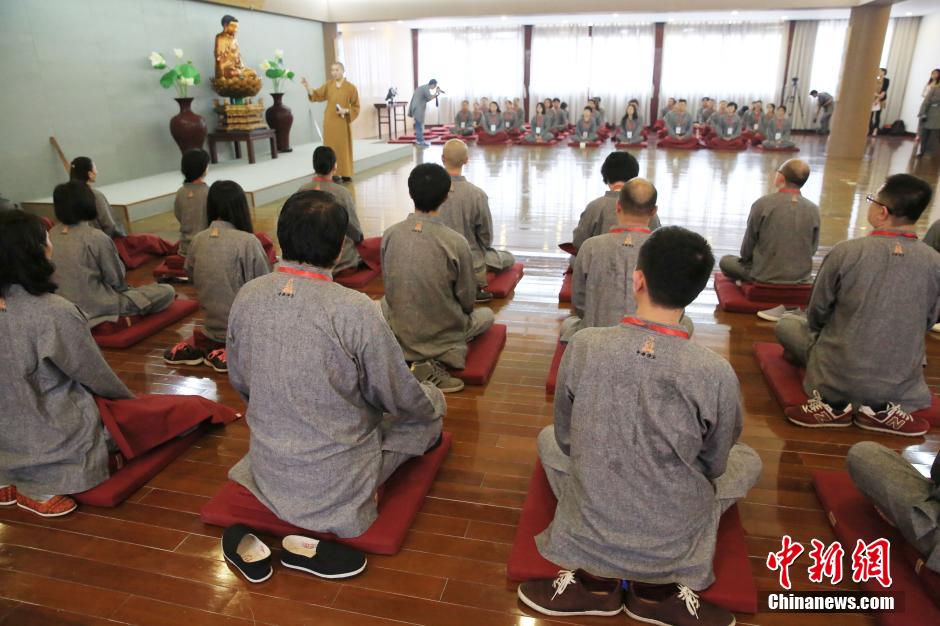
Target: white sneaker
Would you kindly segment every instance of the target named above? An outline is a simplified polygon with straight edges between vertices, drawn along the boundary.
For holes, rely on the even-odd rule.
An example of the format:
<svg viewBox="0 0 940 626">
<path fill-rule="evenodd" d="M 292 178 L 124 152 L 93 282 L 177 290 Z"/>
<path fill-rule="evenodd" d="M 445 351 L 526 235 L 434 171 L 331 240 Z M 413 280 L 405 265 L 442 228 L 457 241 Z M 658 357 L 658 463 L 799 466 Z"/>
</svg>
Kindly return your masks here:
<svg viewBox="0 0 940 626">
<path fill-rule="evenodd" d="M 931 328 L 930 331 L 936 333 L 940 333 L 940 323 L 936 323 L 938 324 L 934 324 Z"/>
<path fill-rule="evenodd" d="M 784 315 L 791 314 L 800 314 L 800 309 L 797 307 L 787 307 L 784 305 L 778 305 L 778 306 L 770 309 L 757 312 L 757 316 L 761 319 L 773 322 L 778 322 Z"/>
</svg>

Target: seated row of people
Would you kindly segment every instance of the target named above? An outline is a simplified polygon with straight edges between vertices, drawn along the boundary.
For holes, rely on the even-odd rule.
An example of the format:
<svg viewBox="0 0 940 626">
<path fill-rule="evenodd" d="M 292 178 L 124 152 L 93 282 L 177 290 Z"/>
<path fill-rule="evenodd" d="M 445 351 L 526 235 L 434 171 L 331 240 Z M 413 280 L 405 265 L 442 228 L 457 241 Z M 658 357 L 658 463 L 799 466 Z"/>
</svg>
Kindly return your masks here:
<svg viewBox="0 0 940 626">
<path fill-rule="evenodd" d="M 772 118 L 762 112 L 760 101 L 755 102 L 752 109 L 742 117 L 735 102 L 721 102 L 716 110 L 712 111 L 706 107 L 694 117 L 688 112 L 686 100 L 680 99 L 671 109 L 664 114 L 663 121 L 665 136 L 658 142 L 661 147 L 693 148 L 702 145 L 714 149 L 744 149 L 749 143 L 762 144 L 767 148 L 788 149 L 795 146 L 791 138 L 791 125 L 785 105 L 775 106 Z"/>
</svg>

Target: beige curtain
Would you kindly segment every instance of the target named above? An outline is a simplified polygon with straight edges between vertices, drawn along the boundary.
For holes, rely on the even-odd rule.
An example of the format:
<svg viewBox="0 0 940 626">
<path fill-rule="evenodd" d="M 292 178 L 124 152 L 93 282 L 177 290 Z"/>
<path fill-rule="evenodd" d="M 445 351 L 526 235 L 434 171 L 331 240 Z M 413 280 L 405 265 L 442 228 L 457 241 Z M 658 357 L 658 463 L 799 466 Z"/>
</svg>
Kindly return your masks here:
<svg viewBox="0 0 940 626">
<path fill-rule="evenodd" d="M 890 124 L 901 117 L 901 111 L 907 86 L 909 70 L 913 56 L 920 24 L 921 16 L 899 18 L 895 19 L 894 31 L 888 55 L 887 69 L 890 82 L 885 109 L 882 113 L 881 121 L 883 125 Z"/>
<path fill-rule="evenodd" d="M 809 96 L 811 73 L 816 41 L 818 21 L 797 21 L 795 27 L 789 66 L 783 87 L 784 91 L 781 101 L 787 106 L 793 129 L 805 129 L 811 127 L 813 101 Z M 798 78 L 798 83 L 795 90 L 792 85 L 792 78 Z"/>
</svg>

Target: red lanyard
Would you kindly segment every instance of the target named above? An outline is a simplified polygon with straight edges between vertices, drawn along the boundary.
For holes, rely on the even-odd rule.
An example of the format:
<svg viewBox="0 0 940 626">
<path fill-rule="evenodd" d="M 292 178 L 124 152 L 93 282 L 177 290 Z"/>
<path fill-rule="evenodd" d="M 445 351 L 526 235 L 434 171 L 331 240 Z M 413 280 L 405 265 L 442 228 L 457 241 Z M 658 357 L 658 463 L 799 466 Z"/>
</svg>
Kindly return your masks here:
<svg viewBox="0 0 940 626">
<path fill-rule="evenodd" d="M 885 230 L 875 230 L 871 232 L 871 235 L 876 236 L 904 237 L 911 239 L 917 239 L 917 234 L 909 232 L 904 232 Z"/>
<path fill-rule="evenodd" d="M 631 316 L 626 316 L 620 322 L 652 330 L 659 333 L 679 337 L 685 339 L 689 339 L 689 333 L 683 330 L 668 327 L 657 324 L 647 322 Z"/>
<path fill-rule="evenodd" d="M 640 227 L 619 227 L 611 229 L 610 233 L 633 232 L 639 232 L 647 234 L 651 233 L 651 229 Z"/>
<path fill-rule="evenodd" d="M 778 189 L 779 194 L 780 193 L 787 193 L 799 195 L 800 194 L 800 190 L 799 189 L 789 188 L 782 188 Z"/>
<path fill-rule="evenodd" d="M 319 182 L 333 182 L 331 178 L 328 177 L 314 176 L 312 181 Z"/>
<path fill-rule="evenodd" d="M 329 282 L 333 282 L 330 276 L 319 273 L 302 270 L 290 267 L 280 266 L 276 269 L 279 273 L 283 273 Z"/>
</svg>

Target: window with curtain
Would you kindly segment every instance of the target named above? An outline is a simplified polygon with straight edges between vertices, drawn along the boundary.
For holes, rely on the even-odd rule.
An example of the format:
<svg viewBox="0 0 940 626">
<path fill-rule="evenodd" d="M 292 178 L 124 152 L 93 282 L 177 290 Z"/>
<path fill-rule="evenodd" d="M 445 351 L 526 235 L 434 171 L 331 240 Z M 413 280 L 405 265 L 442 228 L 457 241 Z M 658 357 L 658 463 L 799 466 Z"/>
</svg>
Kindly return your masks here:
<svg viewBox="0 0 940 626">
<path fill-rule="evenodd" d="M 423 29 L 419 31 L 418 55 L 419 83 L 424 84 L 432 78 L 436 79 L 447 95 L 439 99 L 439 108 L 429 104 L 427 122 L 432 123 L 450 123 L 464 98 L 471 102 L 483 96 L 498 101 L 502 110 L 506 99 L 523 98 L 523 63 L 524 47 L 522 27 L 465 27 L 467 28 Z"/>
<path fill-rule="evenodd" d="M 806 87 L 806 91 L 814 89 L 821 92 L 827 92 L 838 98 L 838 90 L 844 57 L 844 50 L 848 24 L 848 20 L 823 20 L 819 21 L 809 83 Z"/>
<path fill-rule="evenodd" d="M 557 97 L 568 103 L 572 118 L 577 116 L 589 97 L 600 97 L 609 122 L 619 121 L 630 98 L 640 100 L 640 113 L 647 117 L 652 88 L 652 75 L 654 48 L 654 26 L 650 24 L 582 26 L 535 26 L 533 30 L 531 64 L 530 91 L 531 99 L 529 116 L 534 113 L 535 103 L 549 97 Z"/>
<path fill-rule="evenodd" d="M 667 97 L 686 98 L 689 102 L 689 110 L 694 113 L 700 105 L 700 99 L 705 96 L 735 101 L 740 107 L 758 98 L 769 103 L 778 101 L 786 50 L 786 23 L 780 21 L 771 23 L 669 23 L 664 27 L 663 60 L 660 106 L 663 106 Z"/>
</svg>

